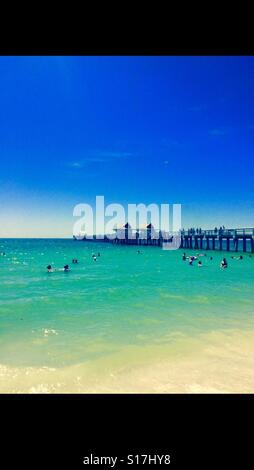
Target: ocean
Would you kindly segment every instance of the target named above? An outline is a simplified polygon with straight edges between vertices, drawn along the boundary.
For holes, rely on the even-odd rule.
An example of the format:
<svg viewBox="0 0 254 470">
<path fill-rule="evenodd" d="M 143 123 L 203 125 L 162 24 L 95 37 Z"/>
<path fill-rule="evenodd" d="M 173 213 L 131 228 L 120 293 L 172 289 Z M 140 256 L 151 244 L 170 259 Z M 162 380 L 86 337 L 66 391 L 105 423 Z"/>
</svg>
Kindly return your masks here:
<svg viewBox="0 0 254 470">
<path fill-rule="evenodd" d="M 0 239 L 0 251 L 6 254 L 0 258 L 0 392 L 15 393 L 87 393 L 142 392 L 146 393 L 189 392 L 254 392 L 253 368 L 254 364 L 254 291 L 253 287 L 254 255 L 243 254 L 243 260 L 230 259 L 234 253 L 209 251 L 201 258 L 203 266 L 199 268 L 196 262 L 191 266 L 181 258 L 184 250 L 168 251 L 155 247 L 139 247 L 141 254 L 137 253 L 138 248 L 134 246 L 115 246 L 111 244 L 95 242 L 81 242 L 65 239 Z M 60 270 L 65 264 L 69 264 L 70 272 L 57 271 L 48 273 L 46 268 L 48 264 Z M 228 268 L 222 271 L 219 266 L 224 255 L 228 261 Z M 185 250 L 187 254 L 195 254 L 195 250 Z M 72 258 L 78 258 L 78 264 L 72 264 Z M 99 253 L 96 260 L 91 255 Z"/>
</svg>

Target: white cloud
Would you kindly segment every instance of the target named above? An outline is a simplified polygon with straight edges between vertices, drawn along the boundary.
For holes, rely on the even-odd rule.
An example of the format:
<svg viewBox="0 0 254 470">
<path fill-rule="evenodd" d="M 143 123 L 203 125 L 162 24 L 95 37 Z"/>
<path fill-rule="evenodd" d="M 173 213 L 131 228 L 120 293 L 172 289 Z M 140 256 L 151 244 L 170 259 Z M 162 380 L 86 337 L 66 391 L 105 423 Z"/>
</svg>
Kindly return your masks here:
<svg viewBox="0 0 254 470">
<path fill-rule="evenodd" d="M 70 166 L 74 168 L 81 168 L 82 166 L 83 165 L 79 162 L 72 162 L 74 163 L 70 163 Z"/>
</svg>

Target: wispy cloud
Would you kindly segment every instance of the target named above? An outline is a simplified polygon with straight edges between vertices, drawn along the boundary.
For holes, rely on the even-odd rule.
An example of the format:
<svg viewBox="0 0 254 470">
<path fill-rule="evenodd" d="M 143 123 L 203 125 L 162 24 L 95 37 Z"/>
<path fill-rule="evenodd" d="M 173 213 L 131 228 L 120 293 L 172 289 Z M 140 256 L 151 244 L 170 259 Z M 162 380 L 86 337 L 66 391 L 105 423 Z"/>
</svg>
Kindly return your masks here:
<svg viewBox="0 0 254 470">
<path fill-rule="evenodd" d="M 72 162 L 68 164 L 70 165 L 68 166 L 71 166 L 73 168 L 81 168 L 82 166 L 83 165 L 79 162 Z"/>
<path fill-rule="evenodd" d="M 210 136 L 211 135 L 214 136 L 222 136 L 227 134 L 226 130 L 224 130 L 226 129 L 216 128 L 209 131 Z"/>
<path fill-rule="evenodd" d="M 134 156 L 134 154 L 130 152 L 122 151 L 99 150 L 98 150 L 94 151 L 92 151 L 88 154 L 79 160 L 80 161 L 70 162 L 69 164 L 72 168 L 76 168 L 78 169 L 83 167 L 88 163 L 103 163 L 119 159 L 123 159 Z"/>
<path fill-rule="evenodd" d="M 168 148 L 177 147 L 181 145 L 179 141 L 174 139 L 167 138 L 163 138 L 161 141 L 162 146 L 166 148 Z"/>
</svg>

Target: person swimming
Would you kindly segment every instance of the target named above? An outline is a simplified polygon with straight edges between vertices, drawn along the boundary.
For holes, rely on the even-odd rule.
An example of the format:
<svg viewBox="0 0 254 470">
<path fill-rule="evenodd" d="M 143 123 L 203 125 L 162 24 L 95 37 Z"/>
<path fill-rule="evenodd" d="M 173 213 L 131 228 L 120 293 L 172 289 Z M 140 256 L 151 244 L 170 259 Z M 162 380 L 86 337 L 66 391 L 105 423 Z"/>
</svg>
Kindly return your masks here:
<svg viewBox="0 0 254 470">
<path fill-rule="evenodd" d="M 224 269 L 228 267 L 228 264 L 226 258 L 223 258 L 220 265 L 221 268 Z"/>
<path fill-rule="evenodd" d="M 53 272 L 53 269 L 51 265 L 48 265 L 47 268 L 48 273 L 49 272 Z"/>
<path fill-rule="evenodd" d="M 97 261 L 97 258 L 94 254 L 93 259 L 95 261 Z"/>
<path fill-rule="evenodd" d="M 213 257 L 211 255 L 210 260 L 213 260 Z"/>
<path fill-rule="evenodd" d="M 78 259 L 73 259 L 72 262 L 73 264 L 77 264 L 78 263 Z"/>
<path fill-rule="evenodd" d="M 198 264 L 199 265 L 197 266 L 202 267 L 202 263 L 199 259 Z"/>
<path fill-rule="evenodd" d="M 65 272 L 71 271 L 70 270 L 68 263 L 67 265 L 65 265 L 63 269 L 64 269 Z"/>
<path fill-rule="evenodd" d="M 97 256 L 100 257 L 100 252 L 98 252 Z"/>
<path fill-rule="evenodd" d="M 186 261 L 186 253 L 183 253 L 182 258 L 182 260 Z"/>
</svg>

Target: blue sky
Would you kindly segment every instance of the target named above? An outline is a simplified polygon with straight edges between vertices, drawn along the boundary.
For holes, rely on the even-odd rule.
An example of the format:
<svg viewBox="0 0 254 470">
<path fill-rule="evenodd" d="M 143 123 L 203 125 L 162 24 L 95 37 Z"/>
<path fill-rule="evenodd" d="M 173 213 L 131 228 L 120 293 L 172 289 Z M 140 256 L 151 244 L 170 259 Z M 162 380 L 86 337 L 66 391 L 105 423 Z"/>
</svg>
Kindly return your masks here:
<svg viewBox="0 0 254 470">
<path fill-rule="evenodd" d="M 74 205 L 82 202 L 94 204 L 96 195 L 105 195 L 105 203 L 158 203 L 181 203 L 183 226 L 193 225 L 208 228 L 217 225 L 254 227 L 253 191 L 254 144 L 254 57 L 0 57 L 0 155 L 1 161 L 0 184 L 0 236 L 71 236 L 74 219 L 72 215 Z"/>
</svg>

